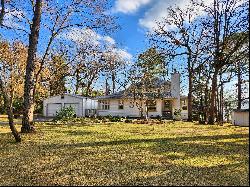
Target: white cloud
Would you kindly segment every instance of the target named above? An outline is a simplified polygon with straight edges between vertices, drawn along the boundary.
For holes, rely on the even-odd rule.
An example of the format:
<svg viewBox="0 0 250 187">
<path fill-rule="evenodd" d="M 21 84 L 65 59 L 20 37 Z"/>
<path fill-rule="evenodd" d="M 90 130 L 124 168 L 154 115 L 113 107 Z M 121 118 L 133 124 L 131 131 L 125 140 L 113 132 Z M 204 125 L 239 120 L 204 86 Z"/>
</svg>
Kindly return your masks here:
<svg viewBox="0 0 250 187">
<path fill-rule="evenodd" d="M 180 7 L 182 9 L 186 7 L 189 3 L 189 1 L 185 0 L 157 0 L 155 4 L 147 11 L 145 13 L 143 18 L 139 19 L 139 25 L 147 29 L 152 30 L 155 26 L 156 28 L 156 21 L 160 21 L 165 17 L 166 17 L 168 13 L 167 8 L 171 6 L 173 7 L 176 6 Z M 207 5 L 214 1 L 212 0 L 209 0 L 205 1 L 206 6 Z M 198 10 L 196 11 L 197 15 L 201 14 L 203 12 L 200 10 Z"/>
<path fill-rule="evenodd" d="M 114 52 L 120 56 L 123 60 L 130 62 L 132 61 L 132 55 L 125 49 L 115 49 L 115 51 Z"/>
<path fill-rule="evenodd" d="M 105 41 L 111 44 L 112 45 L 116 44 L 115 40 L 112 38 L 108 36 L 104 36 L 103 39 Z"/>
<path fill-rule="evenodd" d="M 127 14 L 136 12 L 138 9 L 145 5 L 146 5 L 153 1 L 151 0 L 116 0 L 115 5 L 113 9 L 113 12 L 119 12 Z"/>
<path fill-rule="evenodd" d="M 6 8 L 6 12 L 4 16 L 3 25 L 8 26 L 6 27 L 10 27 L 14 29 L 21 29 L 25 30 L 23 26 L 21 25 L 22 23 L 23 20 L 24 22 L 23 15 L 25 15 L 25 13 L 23 11 L 19 10 L 12 9 Z"/>
<path fill-rule="evenodd" d="M 102 37 L 94 31 L 90 29 L 89 29 L 72 28 L 67 32 L 62 34 L 58 37 L 65 39 L 70 40 L 74 42 L 81 43 L 88 43 L 90 42 L 95 45 L 99 45 Z"/>
<path fill-rule="evenodd" d="M 89 29 L 72 28 L 67 32 L 62 34 L 57 38 L 60 38 L 64 40 L 70 40 L 77 43 L 84 43 L 98 45 L 106 45 L 114 53 L 126 61 L 130 61 L 132 60 L 132 56 L 126 49 L 118 48 L 113 48 L 112 45 L 113 47 L 116 43 L 116 42 L 112 37 L 108 36 L 102 36 L 97 33 L 93 30 Z"/>
</svg>

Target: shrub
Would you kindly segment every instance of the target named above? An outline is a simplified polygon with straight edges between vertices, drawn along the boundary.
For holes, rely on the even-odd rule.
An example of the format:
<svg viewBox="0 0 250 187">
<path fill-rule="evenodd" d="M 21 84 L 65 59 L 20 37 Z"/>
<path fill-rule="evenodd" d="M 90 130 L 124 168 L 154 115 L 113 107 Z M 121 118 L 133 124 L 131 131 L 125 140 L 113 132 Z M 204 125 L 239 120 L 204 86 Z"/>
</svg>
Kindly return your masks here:
<svg viewBox="0 0 250 187">
<path fill-rule="evenodd" d="M 125 121 L 123 122 L 128 123 L 132 123 L 132 120 L 130 119 L 125 119 Z"/>
<path fill-rule="evenodd" d="M 117 116 L 114 116 L 110 118 L 110 121 L 113 122 L 121 122 L 121 117 Z"/>
<path fill-rule="evenodd" d="M 174 119 L 176 120 L 180 120 L 181 118 L 181 109 L 175 109 L 174 114 Z"/>
<path fill-rule="evenodd" d="M 63 120 L 73 118 L 77 117 L 76 116 L 76 114 L 73 107 L 71 106 L 69 107 L 64 107 L 58 112 L 56 112 L 56 116 L 55 118 L 56 122 L 58 120 Z"/>
</svg>

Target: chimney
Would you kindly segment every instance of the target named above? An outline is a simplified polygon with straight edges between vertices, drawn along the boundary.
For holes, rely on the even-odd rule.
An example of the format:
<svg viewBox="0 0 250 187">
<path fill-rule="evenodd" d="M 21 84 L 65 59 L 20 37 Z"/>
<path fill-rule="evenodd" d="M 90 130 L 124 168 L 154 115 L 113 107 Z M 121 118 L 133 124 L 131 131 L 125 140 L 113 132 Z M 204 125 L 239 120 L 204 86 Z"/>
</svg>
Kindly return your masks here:
<svg viewBox="0 0 250 187">
<path fill-rule="evenodd" d="M 180 105 L 180 73 L 178 73 L 175 69 L 174 73 L 171 74 L 171 95 L 174 99 L 175 98 L 172 102 L 173 106 L 174 106 L 172 110 L 173 114 L 175 110 L 179 110 L 181 106 Z"/>
<path fill-rule="evenodd" d="M 174 73 L 171 74 L 171 93 L 172 97 L 179 98 L 180 96 L 180 73 L 178 73 L 175 69 Z"/>
</svg>

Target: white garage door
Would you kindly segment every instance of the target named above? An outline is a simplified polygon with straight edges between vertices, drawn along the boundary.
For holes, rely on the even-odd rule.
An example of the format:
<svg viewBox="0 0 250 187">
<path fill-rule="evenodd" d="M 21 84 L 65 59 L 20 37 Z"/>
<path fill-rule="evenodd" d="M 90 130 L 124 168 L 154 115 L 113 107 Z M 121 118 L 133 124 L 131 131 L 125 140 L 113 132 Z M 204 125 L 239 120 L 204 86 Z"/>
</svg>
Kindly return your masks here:
<svg viewBox="0 0 250 187">
<path fill-rule="evenodd" d="M 77 116 L 80 116 L 79 113 L 80 115 L 79 110 L 79 104 L 77 103 L 66 103 L 65 102 L 64 107 L 69 107 L 69 106 L 73 107 L 74 110 Z"/>
<path fill-rule="evenodd" d="M 56 112 L 60 110 L 62 108 L 62 104 L 60 103 L 49 103 L 47 106 L 47 116 L 56 116 Z"/>
</svg>

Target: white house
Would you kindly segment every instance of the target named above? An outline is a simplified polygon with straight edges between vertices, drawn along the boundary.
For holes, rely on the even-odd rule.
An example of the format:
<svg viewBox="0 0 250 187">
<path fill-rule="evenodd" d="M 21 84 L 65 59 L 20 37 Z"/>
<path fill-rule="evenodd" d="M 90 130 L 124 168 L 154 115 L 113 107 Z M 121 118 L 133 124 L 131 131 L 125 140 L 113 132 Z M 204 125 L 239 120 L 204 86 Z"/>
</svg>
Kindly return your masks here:
<svg viewBox="0 0 250 187">
<path fill-rule="evenodd" d="M 235 109 L 237 110 L 233 110 L 232 115 L 232 123 L 233 125 L 242 126 L 249 126 L 249 109 Z"/>
<path fill-rule="evenodd" d="M 171 119 L 176 117 L 172 114 L 174 114 L 175 110 L 181 110 L 181 119 L 188 119 L 187 97 L 180 95 L 180 73 L 173 73 L 171 76 L 171 82 L 167 82 L 169 85 L 170 90 L 166 90 L 166 94 L 162 97 L 151 101 L 148 107 L 148 111 L 149 117 L 155 117 L 160 116 Z M 140 110 L 134 104 L 133 99 L 124 96 L 124 91 L 105 96 L 102 96 L 95 98 L 98 102 L 98 106 L 97 113 L 98 116 L 105 116 L 109 115 L 113 116 L 134 117 L 140 117 Z M 145 112 L 145 105 L 144 110 Z"/>
<path fill-rule="evenodd" d="M 60 110 L 61 108 L 66 107 L 72 106 L 74 108 L 75 112 L 78 117 L 84 117 L 88 115 L 90 115 L 96 112 L 97 106 L 98 105 L 97 101 L 89 98 L 76 95 L 67 94 L 63 94 L 61 95 L 55 96 L 48 98 L 43 101 L 43 115 L 47 117 L 52 117 L 56 115 L 56 112 Z"/>
</svg>

